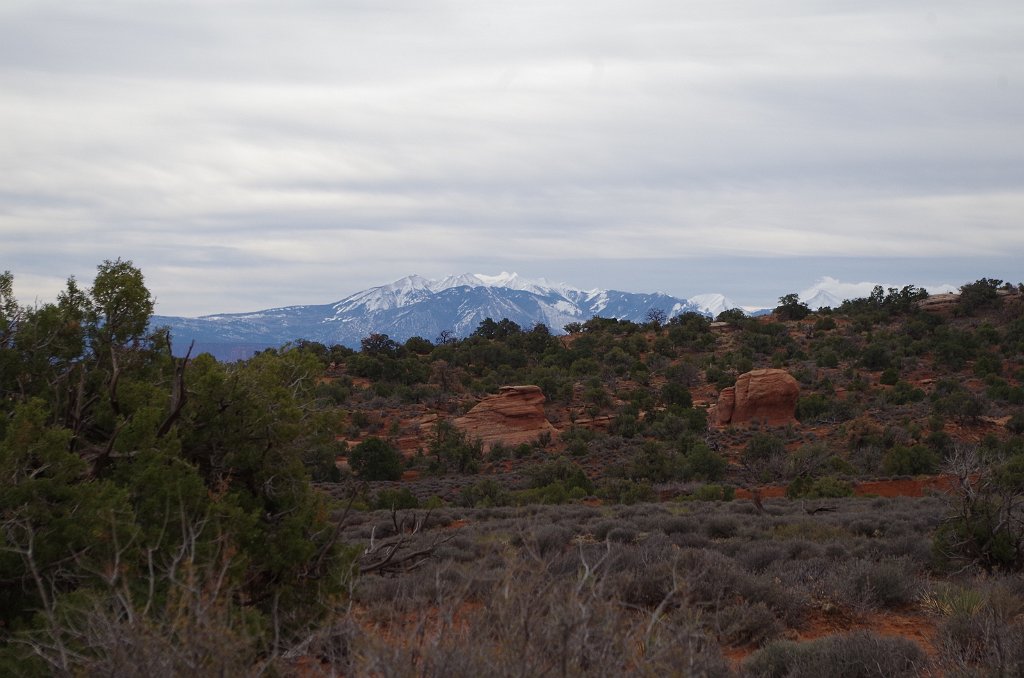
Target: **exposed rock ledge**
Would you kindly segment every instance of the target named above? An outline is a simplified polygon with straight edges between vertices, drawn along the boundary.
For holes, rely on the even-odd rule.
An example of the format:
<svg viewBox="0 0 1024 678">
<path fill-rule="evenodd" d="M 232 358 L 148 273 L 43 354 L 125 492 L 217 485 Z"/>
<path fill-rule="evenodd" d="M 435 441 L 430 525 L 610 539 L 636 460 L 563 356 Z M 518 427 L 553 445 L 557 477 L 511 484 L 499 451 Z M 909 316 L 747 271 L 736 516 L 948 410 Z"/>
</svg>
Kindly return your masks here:
<svg viewBox="0 0 1024 678">
<path fill-rule="evenodd" d="M 497 443 L 512 446 L 535 441 L 543 432 L 554 435 L 557 431 L 546 417 L 543 406 L 546 399 L 540 388 L 533 385 L 500 387 L 498 394 L 484 398 L 465 415 L 454 420 L 454 425 L 466 434 L 469 439 L 480 439 L 486 451 Z"/>
</svg>

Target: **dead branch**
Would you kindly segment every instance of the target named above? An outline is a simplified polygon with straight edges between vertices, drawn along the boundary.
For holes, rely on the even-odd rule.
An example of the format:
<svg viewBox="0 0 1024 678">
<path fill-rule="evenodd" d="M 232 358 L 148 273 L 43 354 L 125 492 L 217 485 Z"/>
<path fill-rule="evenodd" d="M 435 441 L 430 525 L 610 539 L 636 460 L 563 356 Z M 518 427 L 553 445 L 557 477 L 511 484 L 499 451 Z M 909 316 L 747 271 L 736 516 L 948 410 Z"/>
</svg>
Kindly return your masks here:
<svg viewBox="0 0 1024 678">
<path fill-rule="evenodd" d="M 371 531 L 370 543 L 358 559 L 360 573 L 392 574 L 411 571 L 423 565 L 433 554 L 436 548 L 452 540 L 456 536 L 457 530 L 445 535 L 436 532 L 430 539 L 419 539 L 431 511 L 423 515 L 403 515 L 400 521 L 397 516 L 397 512 L 392 510 L 392 522 L 396 529 L 396 534 L 381 541 L 376 540 L 376 529 Z"/>
<path fill-rule="evenodd" d="M 157 438 L 162 438 L 169 432 L 178 418 L 187 401 L 187 390 L 185 384 L 185 372 L 195 343 L 193 339 L 186 354 L 175 366 L 175 377 L 172 392 L 172 403 L 170 411 L 156 433 Z M 169 354 L 171 351 L 170 337 L 167 343 Z"/>
</svg>

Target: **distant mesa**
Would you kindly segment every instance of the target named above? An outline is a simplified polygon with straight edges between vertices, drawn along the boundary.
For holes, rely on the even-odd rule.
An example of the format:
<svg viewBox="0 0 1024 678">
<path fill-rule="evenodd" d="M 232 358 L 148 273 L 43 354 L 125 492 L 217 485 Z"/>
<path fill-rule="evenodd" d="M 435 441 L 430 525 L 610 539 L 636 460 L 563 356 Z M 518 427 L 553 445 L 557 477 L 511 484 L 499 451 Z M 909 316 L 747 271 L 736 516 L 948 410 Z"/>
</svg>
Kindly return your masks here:
<svg viewBox="0 0 1024 678">
<path fill-rule="evenodd" d="M 770 426 L 780 426 L 796 422 L 795 413 L 799 390 L 799 385 L 796 379 L 785 370 L 768 368 L 752 370 L 739 376 L 734 386 L 725 388 L 721 391 L 715 410 L 716 421 L 720 426 L 744 424 L 756 421 Z"/>
<path fill-rule="evenodd" d="M 496 443 L 511 446 L 534 442 L 543 433 L 554 435 L 557 431 L 547 418 L 543 406 L 546 399 L 540 388 L 534 385 L 502 386 L 498 394 L 486 397 L 476 405 L 465 415 L 454 420 L 454 425 L 470 439 L 479 439 L 488 452 Z"/>
</svg>

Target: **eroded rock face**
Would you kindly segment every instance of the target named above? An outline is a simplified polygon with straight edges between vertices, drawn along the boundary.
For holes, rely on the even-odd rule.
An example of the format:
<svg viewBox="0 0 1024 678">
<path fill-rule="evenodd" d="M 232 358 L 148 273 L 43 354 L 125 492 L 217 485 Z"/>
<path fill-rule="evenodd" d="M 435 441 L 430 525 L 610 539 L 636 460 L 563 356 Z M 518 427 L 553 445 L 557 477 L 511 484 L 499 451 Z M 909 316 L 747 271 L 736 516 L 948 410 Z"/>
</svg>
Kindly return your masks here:
<svg viewBox="0 0 1024 678">
<path fill-rule="evenodd" d="M 953 314 L 959 304 L 960 295 L 953 293 L 945 293 L 931 295 L 917 302 L 917 307 L 922 310 L 931 313 L 948 316 Z"/>
<path fill-rule="evenodd" d="M 779 369 L 756 369 L 738 376 L 735 386 L 723 389 L 716 407 L 716 417 L 719 425 L 736 424 L 744 424 L 755 420 L 768 425 L 778 426 L 795 422 L 795 412 L 799 391 L 799 384 L 787 371 Z"/>
<path fill-rule="evenodd" d="M 497 395 L 489 396 L 477 404 L 464 416 L 455 419 L 453 423 L 471 439 L 480 439 L 486 451 L 497 443 L 513 446 L 534 441 L 543 433 L 555 434 L 556 430 L 546 417 L 543 406 L 546 399 L 538 385 L 503 386 Z"/>
<path fill-rule="evenodd" d="M 726 424 L 730 422 L 733 416 L 735 405 L 735 387 L 725 387 L 720 393 L 716 408 L 716 415 L 720 424 Z"/>
</svg>

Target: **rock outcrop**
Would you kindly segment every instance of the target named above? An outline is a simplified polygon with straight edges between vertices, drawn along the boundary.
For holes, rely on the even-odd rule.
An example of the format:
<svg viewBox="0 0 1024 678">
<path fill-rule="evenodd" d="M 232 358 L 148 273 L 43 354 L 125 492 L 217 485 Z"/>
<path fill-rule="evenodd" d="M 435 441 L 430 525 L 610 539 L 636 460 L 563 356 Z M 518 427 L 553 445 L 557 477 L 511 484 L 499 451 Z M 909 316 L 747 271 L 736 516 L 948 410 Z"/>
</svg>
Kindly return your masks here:
<svg viewBox="0 0 1024 678">
<path fill-rule="evenodd" d="M 735 386 L 726 388 L 721 391 L 715 411 L 715 415 L 719 425 L 742 424 L 754 421 L 776 426 L 795 422 L 795 412 L 799 391 L 799 385 L 796 379 L 783 369 L 756 369 L 738 376 Z"/>
<path fill-rule="evenodd" d="M 497 443 L 512 446 L 535 441 L 543 433 L 554 435 L 556 428 L 547 420 L 543 405 L 546 399 L 538 385 L 503 386 L 497 395 L 487 397 L 477 404 L 465 415 L 454 420 L 454 425 L 466 434 L 469 439 L 480 439 L 486 451 Z"/>
<path fill-rule="evenodd" d="M 955 293 L 944 293 L 931 295 L 917 302 L 917 307 L 921 310 L 939 315 L 948 316 L 954 313 L 959 304 L 960 295 Z"/>
</svg>

